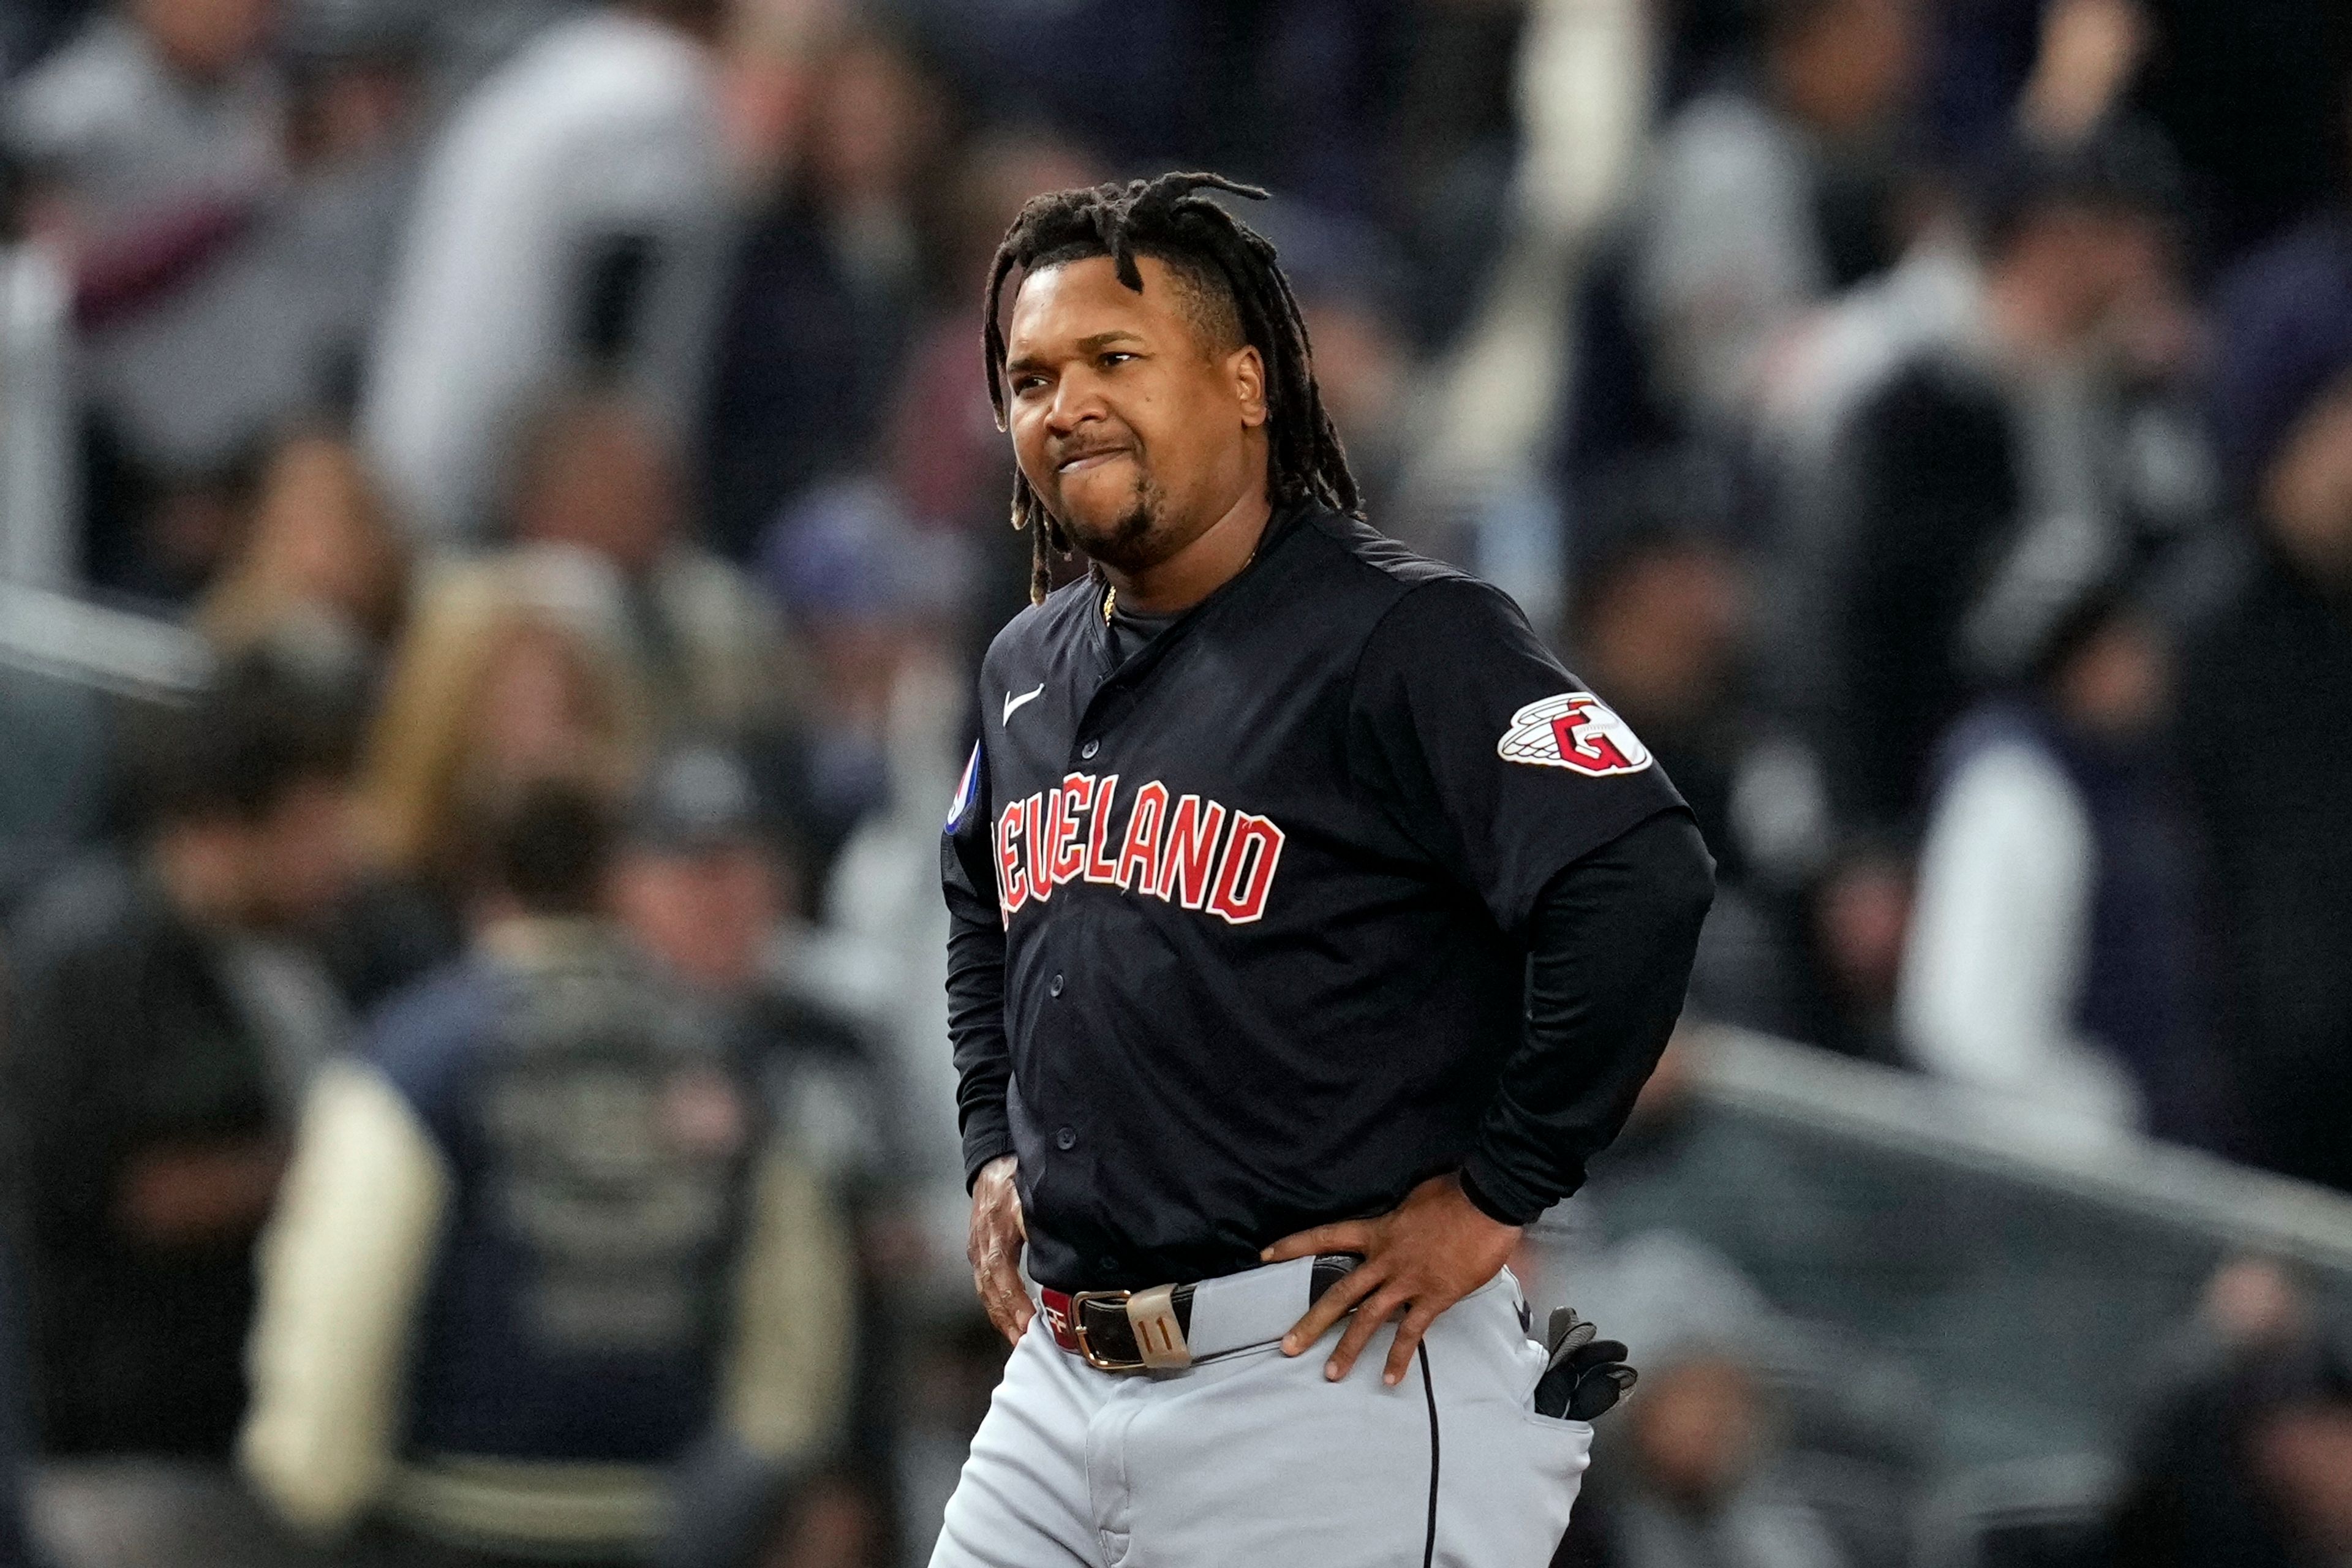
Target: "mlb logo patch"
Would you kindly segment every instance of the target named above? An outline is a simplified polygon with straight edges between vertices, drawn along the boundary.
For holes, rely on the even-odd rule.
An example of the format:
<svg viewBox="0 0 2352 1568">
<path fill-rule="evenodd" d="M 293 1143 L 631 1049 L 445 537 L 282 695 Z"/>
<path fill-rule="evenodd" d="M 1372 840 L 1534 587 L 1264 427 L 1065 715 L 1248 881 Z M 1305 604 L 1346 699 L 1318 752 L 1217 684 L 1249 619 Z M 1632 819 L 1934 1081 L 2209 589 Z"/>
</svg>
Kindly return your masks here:
<svg viewBox="0 0 2352 1568">
<path fill-rule="evenodd" d="M 1654 757 L 1621 717 L 1590 692 L 1568 692 L 1527 705 L 1514 714 L 1510 727 L 1497 743 L 1497 753 L 1505 760 L 1529 765 L 1563 767 L 1591 776 L 1637 773 L 1651 767 Z"/>
<path fill-rule="evenodd" d="M 975 742 L 957 787 L 945 825 L 945 832 L 954 834 L 964 822 L 976 803 L 979 792 L 981 746 Z"/>
</svg>

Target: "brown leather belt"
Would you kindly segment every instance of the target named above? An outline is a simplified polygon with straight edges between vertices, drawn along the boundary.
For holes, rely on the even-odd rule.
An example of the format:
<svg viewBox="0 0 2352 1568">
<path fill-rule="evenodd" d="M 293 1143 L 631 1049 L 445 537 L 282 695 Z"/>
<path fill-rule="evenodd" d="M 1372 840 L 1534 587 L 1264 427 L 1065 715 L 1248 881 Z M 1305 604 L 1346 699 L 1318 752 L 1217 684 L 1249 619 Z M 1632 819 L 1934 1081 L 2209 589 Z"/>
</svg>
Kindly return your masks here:
<svg viewBox="0 0 2352 1568">
<path fill-rule="evenodd" d="M 1039 1290 L 1045 1319 L 1056 1344 L 1101 1372 L 1135 1373 L 1180 1369 L 1196 1359 L 1189 1342 L 1197 1285 L 1178 1283 L 1140 1290 Z M 1322 1254 L 1314 1258 L 1304 1306 L 1310 1306 L 1362 1260 L 1355 1254 Z M 1290 1325 L 1286 1321 L 1272 1327 L 1257 1343 L 1278 1340 Z"/>
</svg>

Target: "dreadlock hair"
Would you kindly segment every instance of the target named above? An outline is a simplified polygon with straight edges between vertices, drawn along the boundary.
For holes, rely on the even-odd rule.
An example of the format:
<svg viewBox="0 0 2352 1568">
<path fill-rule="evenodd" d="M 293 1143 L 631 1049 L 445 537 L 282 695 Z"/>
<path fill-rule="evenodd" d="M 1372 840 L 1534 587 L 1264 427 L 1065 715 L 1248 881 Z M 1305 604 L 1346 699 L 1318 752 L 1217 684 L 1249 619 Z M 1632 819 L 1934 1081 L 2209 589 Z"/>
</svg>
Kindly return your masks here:
<svg viewBox="0 0 2352 1568">
<path fill-rule="evenodd" d="M 1361 516 L 1359 490 L 1315 380 L 1308 333 L 1273 245 L 1202 192 L 1210 188 L 1262 201 L 1268 193 L 1212 173 L 1171 173 L 1150 179 L 1042 194 L 1025 204 L 998 247 L 987 284 L 983 343 L 989 389 L 999 429 L 1007 428 L 1006 342 L 999 316 L 1003 282 L 1016 268 L 1026 273 L 1096 256 L 1109 256 L 1121 283 L 1139 294 L 1144 286 L 1136 258 L 1154 257 L 1220 306 L 1229 300 L 1244 338 L 1264 359 L 1266 371 L 1269 499 L 1276 507 L 1309 500 L 1352 516 Z M 1012 525 L 1033 532 L 1032 600 L 1041 602 L 1052 583 L 1054 562 L 1073 555 L 1076 543 L 1016 468 L 1011 508 Z"/>
</svg>

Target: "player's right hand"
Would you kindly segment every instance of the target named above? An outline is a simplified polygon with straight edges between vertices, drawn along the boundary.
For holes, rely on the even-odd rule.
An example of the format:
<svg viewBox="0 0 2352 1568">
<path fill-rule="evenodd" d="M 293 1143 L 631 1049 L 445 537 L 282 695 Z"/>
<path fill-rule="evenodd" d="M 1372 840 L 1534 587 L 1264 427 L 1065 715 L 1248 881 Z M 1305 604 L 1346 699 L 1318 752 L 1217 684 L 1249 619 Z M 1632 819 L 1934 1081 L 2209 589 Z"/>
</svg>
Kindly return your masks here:
<svg viewBox="0 0 2352 1568">
<path fill-rule="evenodd" d="M 1019 1270 L 1025 1242 L 1025 1225 L 1015 1184 L 1016 1159 L 1008 1153 L 982 1166 L 974 1183 L 968 1249 L 977 1292 L 992 1323 L 1013 1343 L 1017 1344 L 1034 1315 L 1034 1308 Z"/>
</svg>

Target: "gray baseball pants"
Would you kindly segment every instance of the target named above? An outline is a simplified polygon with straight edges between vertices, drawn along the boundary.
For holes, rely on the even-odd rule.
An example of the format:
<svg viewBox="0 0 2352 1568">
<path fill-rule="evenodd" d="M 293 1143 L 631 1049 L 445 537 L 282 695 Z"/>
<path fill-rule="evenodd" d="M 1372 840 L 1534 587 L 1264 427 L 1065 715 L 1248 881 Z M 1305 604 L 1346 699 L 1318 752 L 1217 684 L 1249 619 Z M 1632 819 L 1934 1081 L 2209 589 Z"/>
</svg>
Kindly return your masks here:
<svg viewBox="0 0 2352 1568">
<path fill-rule="evenodd" d="M 1519 1284 L 1507 1268 L 1434 1322 L 1409 1374 L 1392 1388 L 1380 1381 L 1394 1330 L 1383 1327 L 1343 1382 L 1328 1383 L 1322 1371 L 1341 1328 L 1296 1359 L 1271 1342 L 1206 1358 L 1180 1372 L 1143 1375 L 1099 1373 L 1055 1343 L 1041 1310 L 1012 1354 L 949 1505 L 930 1568 L 1546 1568 L 1564 1531 L 1590 1453 L 1591 1426 L 1535 1414 L 1530 1395 L 1547 1358 L 1524 1330 Z M 1297 1278 L 1297 1318 L 1307 1307 L 1305 1262 L 1278 1266 Z"/>
</svg>

